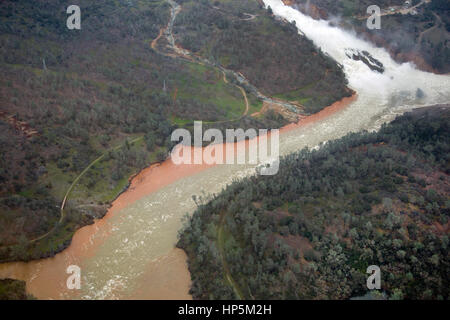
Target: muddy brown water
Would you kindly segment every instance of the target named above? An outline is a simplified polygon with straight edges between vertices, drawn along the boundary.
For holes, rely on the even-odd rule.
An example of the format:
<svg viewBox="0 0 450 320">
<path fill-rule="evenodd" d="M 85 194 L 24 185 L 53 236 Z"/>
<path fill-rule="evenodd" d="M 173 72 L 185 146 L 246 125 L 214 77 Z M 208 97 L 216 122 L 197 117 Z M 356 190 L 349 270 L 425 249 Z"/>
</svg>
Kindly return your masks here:
<svg viewBox="0 0 450 320">
<path fill-rule="evenodd" d="M 71 245 L 65 250 L 54 257 L 30 262 L 0 264 L 0 277 L 26 280 L 28 292 L 40 299 L 189 299 L 190 277 L 184 251 L 174 247 L 177 233 L 181 226 L 181 219 L 184 213 L 192 212 L 195 208 L 191 195 L 201 195 L 201 192 L 183 194 L 181 186 L 189 186 L 200 191 L 196 184 L 203 187 L 206 195 L 208 190 L 201 181 L 208 180 L 212 187 L 209 191 L 220 192 L 219 186 L 223 187 L 234 177 L 245 176 L 249 170 L 246 166 L 238 166 L 241 173 L 224 177 L 214 174 L 215 179 L 211 179 L 213 165 L 174 165 L 170 159 L 161 164 L 152 166 L 139 173 L 132 181 L 129 189 L 115 200 L 105 217 L 97 221 L 92 225 L 81 228 L 75 233 Z M 357 98 L 355 96 L 341 101 L 312 116 L 302 119 L 298 124 L 291 124 L 281 129 L 281 137 L 299 128 L 308 126 L 325 119 L 342 110 Z M 66 282 L 69 276 L 65 271 L 69 265 L 79 265 L 82 271 L 82 289 L 78 291 L 67 290 Z M 171 199 L 171 194 L 181 195 L 185 200 Z M 224 176 L 234 171 L 220 170 Z M 235 165 L 223 165 L 231 170 Z M 197 152 L 192 147 L 192 153 Z M 179 213 L 175 215 L 171 211 Z M 154 237 L 154 231 L 158 236 Z"/>
<path fill-rule="evenodd" d="M 41 299 L 189 299 L 190 276 L 188 271 L 184 252 L 175 248 L 178 232 L 182 227 L 183 217 L 195 211 L 194 195 L 206 197 L 211 194 L 218 193 L 233 180 L 255 174 L 255 165 L 218 165 L 214 166 L 188 165 L 175 166 L 170 160 L 160 165 L 146 169 L 133 179 L 130 189 L 115 201 L 105 217 L 94 224 L 77 231 L 69 248 L 52 258 L 26 263 L 10 263 L 0 265 L 0 278 L 11 278 L 25 280 L 29 292 Z M 416 70 L 412 64 L 396 64 L 384 49 L 375 47 L 338 28 L 330 26 L 327 21 L 314 20 L 283 4 L 281 0 L 262 0 L 266 5 L 270 5 L 275 15 L 296 22 L 296 26 L 318 46 L 343 66 L 350 87 L 358 93 L 357 99 L 347 99 L 332 106 L 315 115 L 282 129 L 280 136 L 280 154 L 285 155 L 307 147 L 314 148 L 324 142 L 339 138 L 350 132 L 379 129 L 382 124 L 415 107 L 448 103 L 450 99 L 450 77 L 446 75 L 436 75 Z M 350 59 L 344 54 L 347 48 L 365 50 L 385 65 L 385 74 L 374 73 L 362 63 Z M 81 291 L 68 291 L 66 284 L 67 276 L 66 269 L 71 264 L 79 265 L 82 273 Z M 416 92 L 419 87 L 424 93 L 424 97 L 418 98 Z"/>
</svg>

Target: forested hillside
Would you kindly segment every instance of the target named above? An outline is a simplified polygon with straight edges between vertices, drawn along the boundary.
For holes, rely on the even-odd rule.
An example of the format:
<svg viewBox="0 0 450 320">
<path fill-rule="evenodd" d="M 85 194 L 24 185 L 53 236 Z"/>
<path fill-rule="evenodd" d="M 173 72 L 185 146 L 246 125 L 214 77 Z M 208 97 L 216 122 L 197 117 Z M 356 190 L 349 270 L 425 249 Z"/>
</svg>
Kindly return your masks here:
<svg viewBox="0 0 450 320">
<path fill-rule="evenodd" d="M 182 47 L 211 60 L 225 67 L 241 73 L 265 94 L 300 103 L 308 113 L 314 113 L 342 98 L 351 95 L 346 89 L 346 81 L 342 69 L 329 57 L 325 55 L 306 37 L 299 35 L 295 25 L 276 20 L 257 0 L 198 1 L 194 0 L 180 0 L 183 8 L 175 23 L 175 34 Z"/>
<path fill-rule="evenodd" d="M 262 102 L 248 92 L 248 107 L 241 90 L 224 76 L 219 68 L 211 65 L 203 65 L 172 55 L 163 54 L 157 48 L 165 45 L 164 32 L 171 16 L 171 6 L 166 0 L 94 1 L 82 0 L 77 3 L 81 9 L 81 30 L 69 30 L 66 26 L 68 2 L 63 0 L 13 1 L 0 1 L 0 66 L 2 74 L 0 81 L 0 218 L 0 261 L 35 259 L 52 255 L 68 245 L 75 230 L 103 216 L 112 200 L 127 187 L 130 176 L 152 163 L 164 160 L 173 144 L 169 136 L 176 127 L 191 127 L 193 120 L 207 121 L 208 125 L 221 128 L 248 127 L 276 128 L 288 123 L 283 116 L 272 111 L 261 114 Z M 335 63 L 321 55 L 316 58 L 310 44 L 303 56 L 305 61 L 311 60 L 315 67 L 314 71 L 308 70 L 309 79 L 320 79 L 328 71 L 327 81 L 335 82 L 340 91 L 329 95 L 310 111 L 318 110 L 325 104 L 348 94 L 343 73 Z M 284 41 L 295 39 L 307 43 L 297 37 L 297 31 L 267 15 L 258 7 L 251 7 L 264 17 L 264 25 L 286 34 Z M 255 43 L 260 40 L 261 27 L 246 30 L 245 36 Z M 283 43 L 286 52 L 290 52 L 299 46 L 294 42 Z M 280 57 L 276 63 L 285 70 L 291 61 Z M 255 57 L 253 66 L 262 69 L 265 62 Z M 321 96 L 319 92 L 305 95 L 316 101 Z M 61 211 L 61 204 L 67 196 L 66 207 Z M 324 63 L 316 66 L 317 58 Z M 234 60 L 234 52 L 228 56 Z"/>
<path fill-rule="evenodd" d="M 184 232 L 180 233 L 179 246 L 187 252 L 192 281 L 191 293 L 195 299 L 243 298 L 248 299 L 348 299 L 362 296 L 383 299 L 450 299 L 449 287 L 450 257 L 448 253 L 450 201 L 450 144 L 450 110 L 448 105 L 420 109 L 399 118 L 376 133 L 351 134 L 339 140 L 330 142 L 315 151 L 304 150 L 288 156 L 281 161 L 279 174 L 270 177 L 258 176 L 234 183 L 219 195 L 211 199 L 202 199 L 192 218 L 187 220 Z M 368 294 L 366 268 L 374 264 L 381 268 L 382 290 Z"/>
<path fill-rule="evenodd" d="M 342 25 L 353 29 L 362 36 L 380 46 L 386 47 L 394 59 L 400 62 L 413 61 L 420 69 L 442 73 L 450 73 L 450 2 L 446 0 L 435 0 L 429 1 L 415 0 L 409 1 L 409 6 L 405 0 L 380 0 L 376 1 L 366 0 L 283 0 L 287 4 L 296 6 L 302 11 L 316 18 L 339 20 Z M 381 30 L 368 30 L 367 25 L 367 8 L 372 5 L 377 5 L 382 9 Z"/>
<path fill-rule="evenodd" d="M 81 1 L 82 19 L 82 30 L 67 30 L 66 1 L 1 1 L 0 8 L 2 23 L 0 27 L 1 105 L 0 125 L 1 129 L 0 210 L 0 259 L 26 259 L 49 255 L 60 250 L 68 243 L 74 230 L 105 212 L 103 203 L 112 200 L 127 183 L 128 176 L 135 170 L 160 157 L 166 157 L 164 152 L 172 125 L 168 119 L 168 109 L 172 100 L 161 92 L 164 78 L 169 83 L 176 80 L 179 74 L 192 77 L 187 67 L 172 66 L 150 49 L 146 40 L 157 36 L 159 30 L 168 20 L 169 10 L 164 1 L 149 1 L 118 3 L 106 1 Z M 105 152 L 107 156 L 80 184 L 73 198 L 77 200 L 67 208 L 63 222 L 58 224 L 61 215 L 59 207 L 69 186 L 88 164 Z M 147 133 L 147 150 L 142 139 L 133 145 L 124 143 Z M 52 232 L 41 241 L 29 242 L 49 232 Z M 81 204 L 90 205 L 89 210 L 76 208 Z M 122 144 L 123 148 L 112 149 Z"/>
<path fill-rule="evenodd" d="M 9 280 L 0 280 L 0 301 L 3 300 L 31 300 L 34 298 L 33 297 L 27 294 L 26 291 L 26 285 L 24 281 L 11 280 L 7 279 Z"/>
</svg>

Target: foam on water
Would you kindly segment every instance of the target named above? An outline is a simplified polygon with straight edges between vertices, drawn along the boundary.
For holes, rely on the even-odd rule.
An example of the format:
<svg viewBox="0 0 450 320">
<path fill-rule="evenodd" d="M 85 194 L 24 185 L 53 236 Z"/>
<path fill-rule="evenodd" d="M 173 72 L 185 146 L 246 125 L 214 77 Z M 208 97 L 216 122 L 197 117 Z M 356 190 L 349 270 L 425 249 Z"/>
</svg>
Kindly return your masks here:
<svg viewBox="0 0 450 320">
<path fill-rule="evenodd" d="M 424 103 L 430 104 L 448 101 L 450 80 L 448 76 L 442 76 L 417 70 L 411 63 L 397 64 L 385 49 L 376 47 L 372 44 L 356 37 L 355 34 L 330 25 L 328 21 L 320 20 L 315 20 L 293 8 L 285 5 L 281 0 L 263 0 L 266 6 L 270 6 L 276 16 L 282 17 L 290 22 L 295 21 L 297 27 L 323 51 L 344 66 L 344 70 L 350 85 L 360 94 L 364 93 L 385 96 L 389 96 L 404 91 L 409 93 L 414 98 L 417 88 L 421 88 L 428 97 Z M 380 74 L 371 70 L 360 61 L 355 61 L 347 57 L 345 53 L 346 48 L 350 48 L 368 51 L 373 57 L 382 62 L 386 69 L 385 74 Z"/>
</svg>

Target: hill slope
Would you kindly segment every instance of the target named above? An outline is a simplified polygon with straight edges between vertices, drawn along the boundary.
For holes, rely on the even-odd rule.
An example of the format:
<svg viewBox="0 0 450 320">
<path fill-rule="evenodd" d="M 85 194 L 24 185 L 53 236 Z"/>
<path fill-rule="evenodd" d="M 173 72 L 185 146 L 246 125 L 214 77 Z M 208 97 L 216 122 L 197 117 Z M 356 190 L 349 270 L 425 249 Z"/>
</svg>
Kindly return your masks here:
<svg viewBox="0 0 450 320">
<path fill-rule="evenodd" d="M 410 1 L 410 5 L 406 5 L 404 0 L 351 0 L 282 0 L 287 4 L 295 6 L 303 12 L 315 18 L 330 19 L 334 21 L 338 20 L 341 25 L 347 28 L 354 29 L 358 34 L 379 46 L 385 47 L 396 61 L 401 62 L 413 61 L 421 70 L 446 74 L 450 71 L 450 2 L 446 0 L 434 0 L 430 1 L 416 0 Z M 377 5 L 382 9 L 381 30 L 368 30 L 367 25 L 367 8 L 372 5 Z"/>
<path fill-rule="evenodd" d="M 283 116 L 270 112 L 255 117 L 247 116 L 247 109 L 254 113 L 261 110 L 262 102 L 248 92 L 249 107 L 245 105 L 245 92 L 226 79 L 218 67 L 188 61 L 174 54 L 168 55 L 157 49 L 168 42 L 163 33 L 171 16 L 171 4 L 165 0 L 95 1 L 82 0 L 78 2 L 81 9 L 81 30 L 68 30 L 66 26 L 67 14 L 67 2 L 62 0 L 8 1 L 0 2 L 0 66 L 2 73 L 0 81 L 0 151 L 0 261 L 35 259 L 52 255 L 68 245 L 75 230 L 104 215 L 110 202 L 127 187 L 129 177 L 150 164 L 165 159 L 173 144 L 170 140 L 171 132 L 178 127 L 191 127 L 193 120 L 203 120 L 220 128 L 249 127 L 277 128 L 288 122 Z M 310 75 L 319 79 L 330 69 L 327 81 L 333 81 L 343 91 L 329 96 L 316 107 L 321 109 L 325 103 L 349 94 L 343 73 L 335 63 L 319 54 L 313 55 L 303 51 L 302 57 L 314 64 L 316 60 L 322 61 Z M 270 29 L 276 29 L 290 39 L 298 37 L 296 30 L 268 16 L 258 7 L 251 8 L 264 16 L 264 25 Z M 245 37 L 258 40 L 262 25 L 248 30 Z M 289 52 L 298 46 L 287 41 L 283 45 Z M 278 60 L 277 64 L 285 70 L 290 61 Z M 311 93 L 311 99 L 319 99 L 323 91 Z M 255 59 L 254 66 L 263 65 L 263 61 Z M 66 207 L 61 211 L 61 203 L 67 198 Z"/>
<path fill-rule="evenodd" d="M 341 68 L 330 57 L 326 56 L 307 38 L 299 34 L 295 25 L 276 20 L 255 0 L 198 1 L 188 0 L 182 0 L 183 9 L 175 22 L 175 34 L 181 46 L 195 53 L 211 60 L 225 67 L 241 73 L 265 94 L 271 96 L 275 96 L 286 100 L 299 102 L 307 113 L 314 113 L 350 94 L 345 88 L 346 84 L 345 77 Z"/>
<path fill-rule="evenodd" d="M 233 184 L 218 196 L 200 205 L 180 235 L 179 246 L 187 252 L 189 267 L 193 281 L 191 292 L 195 299 L 223 299 L 234 298 L 259 299 L 346 299 L 366 295 L 367 266 L 378 265 L 382 270 L 382 291 L 374 297 L 396 299 L 449 299 L 449 287 L 450 258 L 448 254 L 449 235 L 450 193 L 449 128 L 450 110 L 447 106 L 420 109 L 399 118 L 376 133 L 351 134 L 339 140 L 331 142 L 316 151 L 304 151 L 288 156 L 281 161 L 279 174 L 272 177 L 252 177 Z"/>
</svg>

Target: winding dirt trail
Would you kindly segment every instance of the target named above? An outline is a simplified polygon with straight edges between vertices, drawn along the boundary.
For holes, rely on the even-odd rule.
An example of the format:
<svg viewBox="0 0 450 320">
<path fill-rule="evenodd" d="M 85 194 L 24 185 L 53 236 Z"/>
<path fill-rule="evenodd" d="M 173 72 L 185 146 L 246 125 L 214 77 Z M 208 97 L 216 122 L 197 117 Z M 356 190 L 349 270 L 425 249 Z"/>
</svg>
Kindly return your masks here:
<svg viewBox="0 0 450 320">
<path fill-rule="evenodd" d="M 65 217 L 64 209 L 70 194 L 79 181 L 93 166 L 101 161 L 108 153 L 108 152 L 117 150 L 125 144 L 121 144 L 117 146 L 110 149 L 94 160 L 76 177 L 68 189 L 62 201 L 60 208 L 60 217 L 58 221 L 49 231 L 42 235 L 38 237 L 29 240 L 28 243 L 31 244 L 44 239 L 48 237 L 59 225 L 61 225 Z M 131 145 L 143 139 L 143 137 L 139 137 L 129 142 Z"/>
<path fill-rule="evenodd" d="M 441 23 L 442 25 L 442 19 L 437 14 L 433 12 L 433 14 L 435 17 L 437 21 L 434 25 L 434 26 L 421 32 L 418 39 L 417 44 L 417 46 L 421 46 L 420 45 L 424 36 L 425 35 L 430 32 L 434 30 L 440 26 Z"/>
<path fill-rule="evenodd" d="M 246 108 L 244 113 L 243 116 L 246 116 L 248 114 L 249 110 L 249 104 L 246 92 L 245 91 L 242 87 L 238 86 L 238 87 L 242 93 L 245 101 Z"/>
<path fill-rule="evenodd" d="M 245 111 L 241 118 L 247 115 L 248 115 L 249 107 L 249 103 L 247 95 L 244 89 L 240 86 L 236 85 L 237 89 L 238 87 L 242 93 L 243 97 L 244 97 L 245 103 L 246 106 Z M 222 70 L 223 75 L 223 79 L 224 83 L 229 84 L 229 82 L 226 76 L 226 75 L 225 71 Z"/>
<path fill-rule="evenodd" d="M 157 51 L 157 44 L 160 38 L 161 38 L 165 31 L 165 28 L 164 28 L 160 30 L 159 34 L 151 43 L 151 48 L 156 51 Z"/>
<path fill-rule="evenodd" d="M 191 58 L 194 54 L 184 49 L 177 46 L 175 40 L 173 33 L 173 28 L 174 22 L 177 16 L 181 10 L 181 6 L 172 1 L 168 1 L 173 7 L 171 11 L 171 15 L 172 15 L 168 24 L 166 27 L 161 29 L 158 36 L 151 42 L 151 48 L 162 55 L 169 56 L 173 58 L 179 58 L 193 62 L 201 65 L 205 65 L 205 62 Z M 244 117 L 248 115 L 249 107 L 249 103 L 247 95 L 243 87 L 235 85 L 241 92 L 243 96 L 245 104 L 245 109 L 243 114 L 239 118 L 235 119 L 219 121 L 209 122 L 210 124 L 215 123 L 225 123 L 239 121 Z M 168 41 L 176 55 L 168 54 L 162 51 L 158 50 L 157 46 L 160 39 L 165 33 Z M 225 84 L 230 84 L 226 76 L 225 68 L 219 68 L 223 75 L 223 80 Z M 256 18 L 256 16 L 253 16 L 252 19 Z"/>
<path fill-rule="evenodd" d="M 262 93 L 253 85 L 245 77 L 242 73 L 227 69 L 224 67 L 205 58 L 199 56 L 183 48 L 176 43 L 173 31 L 176 19 L 182 8 L 178 3 L 173 0 L 167 0 L 171 7 L 171 16 L 169 21 L 167 27 L 159 32 L 165 34 L 168 41 L 170 50 L 175 53 L 167 53 L 157 49 L 157 41 L 162 37 L 158 37 L 151 44 L 152 48 L 154 47 L 157 52 L 166 56 L 209 66 L 217 69 L 225 74 L 229 74 L 234 77 L 239 84 L 235 86 L 242 88 L 241 92 L 249 92 L 255 96 L 260 100 L 267 103 L 272 104 L 296 114 L 300 114 L 302 110 L 301 106 L 297 104 L 266 96 Z M 222 121 L 216 123 L 229 122 L 233 122 L 237 119 L 232 120 Z M 244 97 L 247 103 L 246 95 Z M 248 110 L 245 113 L 247 116 Z M 225 82 L 226 77 L 225 75 L 224 80 Z"/>
</svg>

